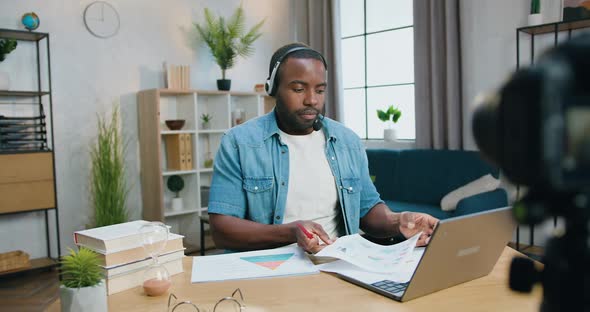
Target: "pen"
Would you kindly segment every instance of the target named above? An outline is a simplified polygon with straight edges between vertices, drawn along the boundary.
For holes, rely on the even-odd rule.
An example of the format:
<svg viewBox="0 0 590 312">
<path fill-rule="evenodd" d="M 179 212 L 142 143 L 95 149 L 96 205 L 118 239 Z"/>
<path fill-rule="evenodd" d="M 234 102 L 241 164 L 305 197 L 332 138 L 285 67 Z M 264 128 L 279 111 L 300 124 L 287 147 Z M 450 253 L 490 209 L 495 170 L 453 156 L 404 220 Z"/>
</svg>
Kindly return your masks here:
<svg viewBox="0 0 590 312">
<path fill-rule="evenodd" d="M 309 239 L 313 239 L 314 235 L 311 233 L 304 227 L 299 223 L 297 223 L 297 225 Z"/>
</svg>

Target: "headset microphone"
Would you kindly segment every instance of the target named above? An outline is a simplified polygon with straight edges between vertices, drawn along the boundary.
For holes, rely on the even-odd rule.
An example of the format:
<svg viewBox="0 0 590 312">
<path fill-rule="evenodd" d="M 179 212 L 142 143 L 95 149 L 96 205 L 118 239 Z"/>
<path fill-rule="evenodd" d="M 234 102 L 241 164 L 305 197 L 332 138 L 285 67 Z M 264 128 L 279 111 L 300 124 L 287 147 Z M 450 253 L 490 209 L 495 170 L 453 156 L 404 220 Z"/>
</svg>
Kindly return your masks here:
<svg viewBox="0 0 590 312">
<path fill-rule="evenodd" d="M 319 116 L 314 120 L 313 125 L 313 127 L 312 125 L 314 131 L 318 131 L 322 129 L 323 125 Z"/>
</svg>

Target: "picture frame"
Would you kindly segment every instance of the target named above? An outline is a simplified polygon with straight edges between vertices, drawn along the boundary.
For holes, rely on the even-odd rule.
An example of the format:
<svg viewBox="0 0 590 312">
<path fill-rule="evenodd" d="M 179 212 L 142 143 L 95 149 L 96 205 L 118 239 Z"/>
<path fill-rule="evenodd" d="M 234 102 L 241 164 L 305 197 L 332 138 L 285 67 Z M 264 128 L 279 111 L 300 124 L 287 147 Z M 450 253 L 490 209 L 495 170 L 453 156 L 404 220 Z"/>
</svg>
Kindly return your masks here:
<svg viewBox="0 0 590 312">
<path fill-rule="evenodd" d="M 590 0 L 562 0 L 562 21 L 571 21 L 590 18 Z"/>
</svg>

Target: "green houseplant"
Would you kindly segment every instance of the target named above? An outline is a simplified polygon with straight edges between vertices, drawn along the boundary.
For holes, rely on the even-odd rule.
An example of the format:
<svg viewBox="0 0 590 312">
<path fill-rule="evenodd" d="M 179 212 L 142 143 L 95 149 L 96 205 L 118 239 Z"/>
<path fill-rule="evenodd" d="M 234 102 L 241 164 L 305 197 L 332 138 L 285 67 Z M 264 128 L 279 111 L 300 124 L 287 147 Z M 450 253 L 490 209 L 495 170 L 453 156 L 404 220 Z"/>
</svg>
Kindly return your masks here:
<svg viewBox="0 0 590 312">
<path fill-rule="evenodd" d="M 388 125 L 388 128 L 384 129 L 384 140 L 389 141 L 394 141 L 396 137 L 395 131 L 392 127 L 392 122 L 393 124 L 397 123 L 402 114 L 400 110 L 396 108 L 391 104 L 386 110 L 382 110 L 378 109 L 377 112 L 377 117 Z"/>
<path fill-rule="evenodd" d="M 259 31 L 264 23 L 264 19 L 258 23 L 245 33 L 245 20 L 243 7 L 239 6 L 228 20 L 221 16 L 217 17 L 207 8 L 204 9 L 205 20 L 203 25 L 194 24 L 202 41 L 208 46 L 216 62 L 221 69 L 222 75 L 222 79 L 217 80 L 217 85 L 219 90 L 230 90 L 231 86 L 231 80 L 226 79 L 226 70 L 233 67 L 237 56 L 247 57 L 251 55 L 254 50 L 252 44 L 263 34 Z"/>
<path fill-rule="evenodd" d="M 531 0 L 530 5 L 530 13 L 528 17 L 528 24 L 529 26 L 542 24 L 541 4 L 540 0 Z"/>
<path fill-rule="evenodd" d="M 168 178 L 167 182 L 167 186 L 169 190 L 175 193 L 175 197 L 172 199 L 172 203 L 171 205 L 172 210 L 182 210 L 183 208 L 183 199 L 179 196 L 179 192 L 184 188 L 184 181 L 181 176 L 177 175 L 173 175 Z"/>
<path fill-rule="evenodd" d="M 202 114 L 201 116 L 202 128 L 205 129 L 209 129 L 210 127 L 210 123 L 213 118 L 213 116 L 209 114 Z"/>
<path fill-rule="evenodd" d="M 0 39 L 0 63 L 4 61 L 6 57 L 6 55 L 13 51 L 17 46 L 17 41 L 12 39 Z M 8 90 L 10 86 L 10 78 L 8 72 L 0 72 L 0 90 Z"/>
<path fill-rule="evenodd" d="M 128 218 L 126 203 L 128 188 L 125 176 L 126 172 L 124 162 L 124 157 L 125 149 L 120 130 L 119 107 L 116 105 L 111 114 L 109 121 L 106 116 L 98 116 L 98 133 L 96 141 L 91 150 L 91 200 L 94 208 L 95 220 L 94 227 L 98 227 L 126 222 Z"/>
<path fill-rule="evenodd" d="M 0 62 L 4 61 L 6 57 L 6 55 L 13 51 L 17 46 L 18 44 L 16 40 L 12 39 L 0 39 Z"/>
<path fill-rule="evenodd" d="M 61 268 L 61 281 L 60 292 L 62 311 L 107 311 L 107 295 L 106 286 L 103 279 L 103 275 L 99 259 L 97 254 L 86 248 L 82 247 L 76 252 L 69 248 L 69 254 L 63 257 L 60 262 Z"/>
</svg>

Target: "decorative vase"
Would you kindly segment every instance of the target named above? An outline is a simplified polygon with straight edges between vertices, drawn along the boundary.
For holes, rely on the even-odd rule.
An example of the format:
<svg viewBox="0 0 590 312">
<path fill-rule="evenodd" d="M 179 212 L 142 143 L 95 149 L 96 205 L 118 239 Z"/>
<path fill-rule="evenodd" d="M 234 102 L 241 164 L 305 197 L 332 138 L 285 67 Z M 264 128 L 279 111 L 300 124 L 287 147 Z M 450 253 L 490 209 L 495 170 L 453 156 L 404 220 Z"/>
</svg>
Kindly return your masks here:
<svg viewBox="0 0 590 312">
<path fill-rule="evenodd" d="M 207 130 L 210 129 L 210 122 L 202 122 L 202 128 L 203 130 Z"/>
<path fill-rule="evenodd" d="M 60 286 L 60 290 L 61 312 L 75 312 L 79 311 L 90 312 L 104 312 L 108 311 L 106 285 L 103 279 L 100 284 L 91 287 L 73 288 L 69 288 L 62 285 Z"/>
<path fill-rule="evenodd" d="M 181 211 L 183 208 L 183 199 L 179 197 L 177 197 L 172 199 L 171 207 L 173 211 Z"/>
<path fill-rule="evenodd" d="M 9 90 L 10 86 L 10 78 L 7 72 L 0 72 L 0 90 Z"/>
<path fill-rule="evenodd" d="M 229 79 L 219 79 L 218 78 L 217 83 L 218 90 L 223 91 L 229 91 L 231 87 L 231 80 Z"/>
<path fill-rule="evenodd" d="M 530 26 L 539 25 L 543 23 L 542 15 L 541 13 L 537 13 L 535 14 L 529 14 L 528 17 L 528 26 Z"/>
<path fill-rule="evenodd" d="M 392 142 L 396 140 L 396 133 L 395 129 L 390 128 L 388 129 L 384 129 L 384 140 L 390 142 Z"/>
</svg>

